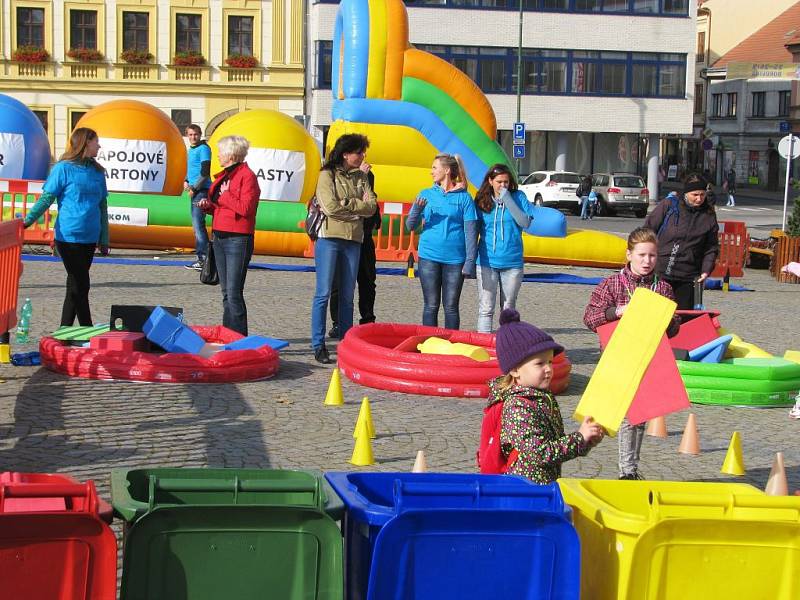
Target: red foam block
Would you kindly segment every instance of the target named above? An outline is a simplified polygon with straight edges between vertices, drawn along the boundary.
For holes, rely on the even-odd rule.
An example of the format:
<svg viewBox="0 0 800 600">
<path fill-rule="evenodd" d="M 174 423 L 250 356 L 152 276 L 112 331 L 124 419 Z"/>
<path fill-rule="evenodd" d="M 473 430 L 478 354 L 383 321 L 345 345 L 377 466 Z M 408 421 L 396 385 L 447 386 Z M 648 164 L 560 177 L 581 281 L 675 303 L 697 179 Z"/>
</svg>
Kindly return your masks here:
<svg viewBox="0 0 800 600">
<path fill-rule="evenodd" d="M 90 348 L 97 350 L 130 352 L 139 351 L 143 351 L 147 349 L 147 344 L 145 335 L 140 332 L 109 331 L 109 332 L 95 336 L 90 339 Z"/>
<path fill-rule="evenodd" d="M 655 353 L 644 375 L 626 416 L 631 424 L 639 424 L 656 417 L 683 410 L 689 407 L 689 400 L 683 381 L 681 377 L 667 336 L 663 335 Z M 619 322 L 613 321 L 597 328 L 597 333 L 600 339 L 601 349 L 606 346 Z"/>
<path fill-rule="evenodd" d="M 680 329 L 678 334 L 669 340 L 669 344 L 673 348 L 692 350 L 701 346 L 719 337 L 719 334 L 709 314 L 702 314 L 697 317 L 681 324 Z"/>
</svg>

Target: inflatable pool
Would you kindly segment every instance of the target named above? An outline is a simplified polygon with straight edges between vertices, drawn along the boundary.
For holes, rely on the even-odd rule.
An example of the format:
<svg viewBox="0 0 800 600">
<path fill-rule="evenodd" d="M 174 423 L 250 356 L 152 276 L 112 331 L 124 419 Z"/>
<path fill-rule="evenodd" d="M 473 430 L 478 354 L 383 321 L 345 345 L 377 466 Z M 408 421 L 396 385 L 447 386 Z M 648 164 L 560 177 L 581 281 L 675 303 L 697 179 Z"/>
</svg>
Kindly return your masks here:
<svg viewBox="0 0 800 600">
<path fill-rule="evenodd" d="M 800 387 L 800 364 L 778 358 L 732 358 L 719 363 L 706 363 L 683 361 L 677 361 L 678 367 L 692 403 L 703 404 L 738 406 L 772 407 L 792 405 Z"/>
<path fill-rule="evenodd" d="M 453 397 L 488 397 L 487 381 L 501 374 L 495 355 L 495 336 L 491 334 L 454 330 L 410 324 L 373 323 L 354 327 L 349 331 L 337 349 L 339 368 L 344 375 L 354 382 L 373 388 L 414 394 Z M 416 345 L 433 336 L 455 342 L 485 347 L 491 356 L 489 361 L 481 362 L 462 356 L 423 354 L 416 351 Z M 554 372 L 551 388 L 555 394 L 563 392 L 569 385 L 571 364 L 569 360 L 563 352 L 553 362 Z"/>
<path fill-rule="evenodd" d="M 257 349 L 221 351 L 206 359 L 195 354 L 104 351 L 86 347 L 70 345 L 48 336 L 40 339 L 40 352 L 42 364 L 50 370 L 74 377 L 113 380 L 125 380 L 170 383 L 231 383 L 257 380 L 271 377 L 277 372 L 279 365 L 279 353 L 267 345 Z M 221 326 L 192 327 L 207 343 L 225 344 L 235 342 L 244 336 Z"/>
</svg>

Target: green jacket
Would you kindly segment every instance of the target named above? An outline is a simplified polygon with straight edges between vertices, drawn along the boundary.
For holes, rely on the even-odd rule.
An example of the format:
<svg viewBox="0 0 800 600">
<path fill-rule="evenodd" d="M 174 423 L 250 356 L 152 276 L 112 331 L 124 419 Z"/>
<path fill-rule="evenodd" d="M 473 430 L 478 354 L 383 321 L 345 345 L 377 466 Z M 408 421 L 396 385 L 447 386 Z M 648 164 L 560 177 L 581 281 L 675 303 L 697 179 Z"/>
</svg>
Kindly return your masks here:
<svg viewBox="0 0 800 600">
<path fill-rule="evenodd" d="M 363 242 L 363 227 L 364 217 L 373 216 L 377 207 L 377 198 L 369 184 L 367 174 L 358 169 L 346 170 L 338 167 L 333 171 L 324 169 L 320 172 L 316 190 L 316 195 L 323 212 L 327 217 L 320 230 L 319 238 L 335 238 L 359 242 Z M 368 200 L 363 199 L 366 190 Z"/>
</svg>

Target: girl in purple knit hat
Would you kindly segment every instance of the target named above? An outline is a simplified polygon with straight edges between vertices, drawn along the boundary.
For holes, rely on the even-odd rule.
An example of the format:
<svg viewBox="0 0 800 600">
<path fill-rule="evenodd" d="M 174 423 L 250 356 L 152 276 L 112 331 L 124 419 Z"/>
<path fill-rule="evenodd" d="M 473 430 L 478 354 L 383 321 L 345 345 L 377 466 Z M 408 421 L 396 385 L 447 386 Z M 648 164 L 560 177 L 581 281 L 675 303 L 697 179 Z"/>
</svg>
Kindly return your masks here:
<svg viewBox="0 0 800 600">
<path fill-rule="evenodd" d="M 496 355 L 503 375 L 489 382 L 490 393 L 489 406 L 498 402 L 503 402 L 500 439 L 502 452 L 508 459 L 507 473 L 521 475 L 539 484 L 550 484 L 560 477 L 562 462 L 587 454 L 604 436 L 604 429 L 589 416 L 585 417 L 577 432 L 566 434 L 558 403 L 549 388 L 553 373 L 552 364 L 553 356 L 565 350 L 551 336 L 533 325 L 520 321 L 520 314 L 515 309 L 504 309 L 500 316 L 500 327 L 496 334 Z"/>
</svg>

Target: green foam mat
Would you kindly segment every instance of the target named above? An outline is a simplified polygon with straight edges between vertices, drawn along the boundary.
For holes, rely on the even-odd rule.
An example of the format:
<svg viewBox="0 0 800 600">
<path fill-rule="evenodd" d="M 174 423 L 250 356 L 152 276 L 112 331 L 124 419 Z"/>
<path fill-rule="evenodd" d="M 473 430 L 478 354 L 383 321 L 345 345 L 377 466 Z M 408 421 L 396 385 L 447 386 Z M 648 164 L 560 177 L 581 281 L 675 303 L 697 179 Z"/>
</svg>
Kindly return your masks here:
<svg viewBox="0 0 800 600">
<path fill-rule="evenodd" d="M 87 341 L 93 337 L 110 331 L 110 325 L 107 323 L 91 326 L 67 326 L 61 327 L 50 336 L 61 341 L 78 341 L 83 342 Z"/>
<path fill-rule="evenodd" d="M 769 408 L 790 406 L 794 404 L 796 392 L 787 391 L 768 393 L 728 390 L 694 389 L 686 387 L 690 401 L 695 404 L 752 407 Z"/>
</svg>

